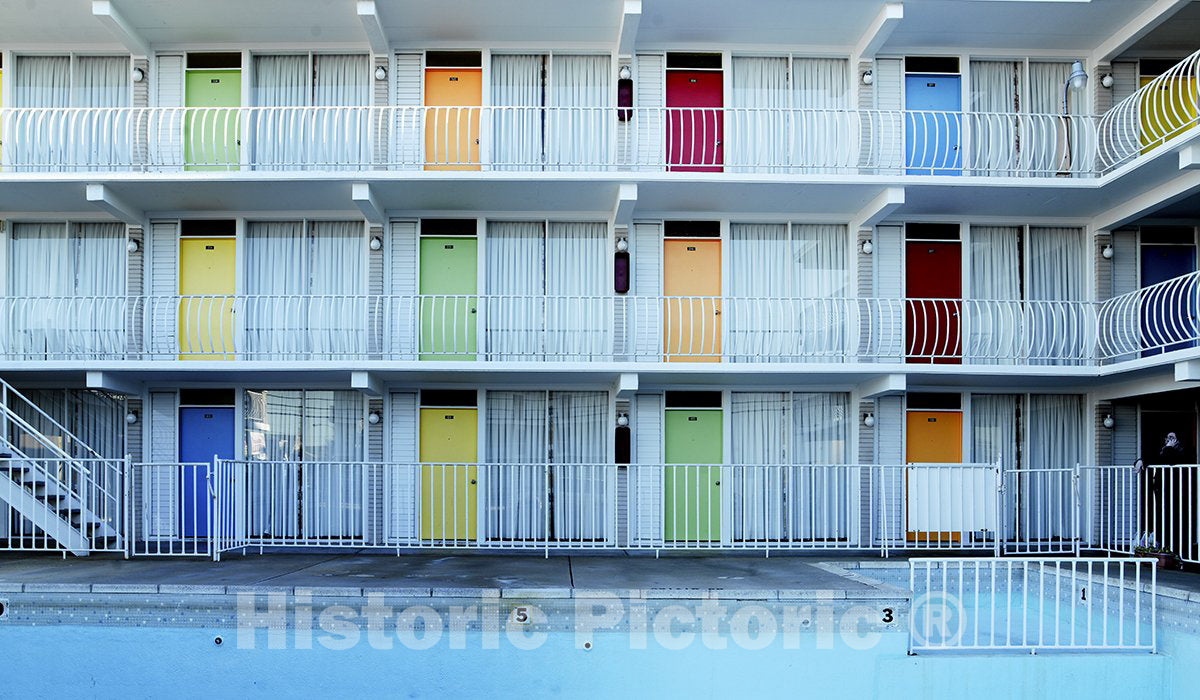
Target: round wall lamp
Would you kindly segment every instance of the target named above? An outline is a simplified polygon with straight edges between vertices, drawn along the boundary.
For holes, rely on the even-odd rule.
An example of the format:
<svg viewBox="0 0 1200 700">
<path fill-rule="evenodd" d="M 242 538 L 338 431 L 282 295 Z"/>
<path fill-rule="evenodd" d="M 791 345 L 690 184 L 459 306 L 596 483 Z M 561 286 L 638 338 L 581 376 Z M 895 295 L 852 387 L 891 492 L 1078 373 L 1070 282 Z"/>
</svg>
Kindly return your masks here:
<svg viewBox="0 0 1200 700">
<path fill-rule="evenodd" d="M 1111 260 L 1114 255 L 1113 245 L 1109 244 L 1105 245 L 1101 252 L 1102 257 L 1107 260 Z"/>
<path fill-rule="evenodd" d="M 128 411 L 125 417 L 126 424 L 133 425 L 137 423 L 139 418 L 137 412 L 133 411 Z"/>
<path fill-rule="evenodd" d="M 387 79 L 387 69 L 382 66 L 378 66 L 375 70 L 374 74 L 375 80 L 379 81 L 383 81 Z"/>
<path fill-rule="evenodd" d="M 368 415 L 368 421 L 371 425 L 375 425 L 379 423 L 380 419 L 380 414 L 376 411 L 371 411 Z"/>
<path fill-rule="evenodd" d="M 1111 414 L 1107 414 L 1103 420 L 1103 424 L 1104 428 L 1111 430 L 1115 425 L 1115 421 Z"/>
<path fill-rule="evenodd" d="M 859 248 L 862 254 L 869 255 L 873 254 L 873 244 L 870 239 L 866 239 L 860 244 Z"/>
<path fill-rule="evenodd" d="M 377 236 L 373 236 L 370 241 L 369 246 L 372 251 L 377 251 L 381 250 L 383 246 L 382 239 Z"/>
<path fill-rule="evenodd" d="M 1111 89 L 1113 87 L 1115 80 L 1111 73 L 1107 73 L 1101 77 L 1100 81 L 1101 85 L 1105 88 Z"/>
<path fill-rule="evenodd" d="M 627 413 L 621 413 L 617 415 L 616 422 L 617 426 L 621 427 L 625 427 L 629 425 L 629 419 Z"/>
<path fill-rule="evenodd" d="M 617 251 L 623 252 L 628 250 L 628 243 L 626 238 L 617 238 L 615 246 Z"/>
<path fill-rule="evenodd" d="M 134 67 L 131 71 L 131 78 L 134 83 L 138 83 L 142 82 L 145 78 L 145 72 L 142 68 L 138 67 Z"/>
<path fill-rule="evenodd" d="M 861 76 L 861 81 L 863 85 L 872 85 L 874 80 L 873 71 L 868 69 L 867 71 L 863 72 Z"/>
<path fill-rule="evenodd" d="M 872 412 L 864 415 L 863 420 L 863 425 L 868 428 L 875 427 L 876 421 L 875 417 Z"/>
<path fill-rule="evenodd" d="M 631 78 L 631 72 L 629 66 L 624 65 L 619 68 L 619 79 L 623 80 L 627 80 Z"/>
<path fill-rule="evenodd" d="M 140 242 L 136 239 L 131 238 L 127 240 L 127 244 L 126 248 L 128 253 L 136 253 L 140 248 Z"/>
</svg>

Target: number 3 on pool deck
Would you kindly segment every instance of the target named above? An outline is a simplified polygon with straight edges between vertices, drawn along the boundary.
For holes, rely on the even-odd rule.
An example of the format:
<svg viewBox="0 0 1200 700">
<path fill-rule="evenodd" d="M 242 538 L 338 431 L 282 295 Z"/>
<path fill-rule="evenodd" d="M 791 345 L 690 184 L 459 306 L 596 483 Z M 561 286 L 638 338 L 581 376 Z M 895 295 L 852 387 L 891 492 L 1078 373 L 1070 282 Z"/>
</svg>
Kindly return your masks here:
<svg viewBox="0 0 1200 700">
<path fill-rule="evenodd" d="M 515 623 L 524 625 L 525 624 L 529 624 L 530 620 L 528 612 L 528 607 L 524 606 L 518 606 L 513 608 L 512 614 L 512 618 Z"/>
<path fill-rule="evenodd" d="M 893 622 L 894 618 L 893 613 L 893 609 L 889 608 L 883 608 L 883 614 L 882 621 L 885 623 L 889 623 Z"/>
</svg>

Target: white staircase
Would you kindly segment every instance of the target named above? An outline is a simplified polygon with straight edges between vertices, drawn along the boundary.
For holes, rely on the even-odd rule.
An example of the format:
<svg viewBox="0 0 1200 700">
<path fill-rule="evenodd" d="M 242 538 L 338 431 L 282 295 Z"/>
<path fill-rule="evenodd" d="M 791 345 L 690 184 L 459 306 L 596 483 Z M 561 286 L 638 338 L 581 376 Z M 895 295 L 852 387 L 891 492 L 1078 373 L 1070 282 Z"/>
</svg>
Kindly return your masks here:
<svg viewBox="0 0 1200 700">
<path fill-rule="evenodd" d="M 112 550 L 120 547 L 120 460 L 105 459 L 5 381 L 0 378 L 0 499 L 33 527 L 9 535 L 10 549 L 62 549 L 82 557 L 97 549 Z M 54 437 L 47 436 L 21 414 L 36 416 L 37 422 L 52 429 Z"/>
</svg>

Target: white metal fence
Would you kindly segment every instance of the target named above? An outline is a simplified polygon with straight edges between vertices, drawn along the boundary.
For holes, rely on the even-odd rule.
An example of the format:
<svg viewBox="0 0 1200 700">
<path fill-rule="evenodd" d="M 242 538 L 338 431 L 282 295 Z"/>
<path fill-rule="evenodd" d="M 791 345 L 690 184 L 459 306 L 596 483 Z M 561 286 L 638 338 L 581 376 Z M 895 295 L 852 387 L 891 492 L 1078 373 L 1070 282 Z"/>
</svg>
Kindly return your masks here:
<svg viewBox="0 0 1200 700">
<path fill-rule="evenodd" d="M 1082 527 L 1083 547 L 1119 555 L 1157 552 L 1170 553 L 1181 562 L 1200 563 L 1200 465 L 1145 465 L 1137 464 L 1082 467 L 1085 485 L 1089 490 Z"/>
<path fill-rule="evenodd" d="M 1098 117 L 1079 115 L 829 109 L 545 107 L 531 106 L 300 106 L 284 107 L 0 108 L 0 128 L 4 132 L 3 167 L 10 172 L 244 170 L 472 169 L 530 171 L 640 171 L 687 170 L 764 173 L 937 174 L 1032 177 L 1068 174 L 1094 175 Z"/>
<path fill-rule="evenodd" d="M 125 552 L 124 475 L 126 471 L 124 460 L 13 456 L 7 451 L 0 459 L 0 551 L 68 551 L 80 555 L 96 552 Z"/>
<path fill-rule="evenodd" d="M 914 596 L 910 624 L 910 652 L 917 653 L 936 651 L 1038 651 L 1043 650 L 1138 651 L 1153 652 L 1156 648 L 1157 571 L 1153 559 L 1015 558 L 915 558 L 909 560 L 909 583 Z"/>
</svg>

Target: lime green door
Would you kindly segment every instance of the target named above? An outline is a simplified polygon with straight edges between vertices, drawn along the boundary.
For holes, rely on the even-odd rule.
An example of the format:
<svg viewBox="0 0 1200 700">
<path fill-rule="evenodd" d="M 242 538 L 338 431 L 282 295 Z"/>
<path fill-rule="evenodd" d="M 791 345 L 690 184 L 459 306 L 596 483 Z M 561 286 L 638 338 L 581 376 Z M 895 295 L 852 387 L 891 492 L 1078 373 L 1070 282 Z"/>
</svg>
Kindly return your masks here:
<svg viewBox="0 0 1200 700">
<path fill-rule="evenodd" d="M 723 417 L 720 409 L 667 409 L 665 413 L 665 460 L 667 464 L 664 469 L 664 538 L 668 541 L 715 541 L 720 539 L 721 505 L 721 464 L 723 460 Z"/>
<path fill-rule="evenodd" d="M 191 69 L 186 72 L 185 91 L 185 106 L 191 108 L 203 108 L 186 112 L 184 127 L 186 170 L 222 170 L 237 169 L 239 161 L 240 116 L 237 109 L 221 109 L 239 107 L 241 99 L 241 71 L 237 69 L 218 70 L 210 69 Z"/>
<path fill-rule="evenodd" d="M 420 323 L 419 356 L 421 360 L 474 360 L 476 351 L 477 296 L 477 240 L 473 237 L 449 237 L 422 237 L 420 243 L 419 292 L 422 296 L 420 302 Z"/>
</svg>

